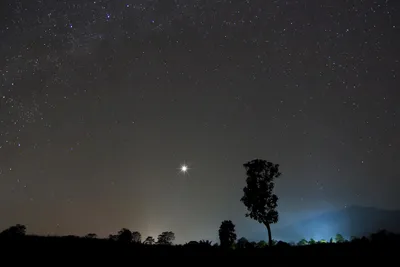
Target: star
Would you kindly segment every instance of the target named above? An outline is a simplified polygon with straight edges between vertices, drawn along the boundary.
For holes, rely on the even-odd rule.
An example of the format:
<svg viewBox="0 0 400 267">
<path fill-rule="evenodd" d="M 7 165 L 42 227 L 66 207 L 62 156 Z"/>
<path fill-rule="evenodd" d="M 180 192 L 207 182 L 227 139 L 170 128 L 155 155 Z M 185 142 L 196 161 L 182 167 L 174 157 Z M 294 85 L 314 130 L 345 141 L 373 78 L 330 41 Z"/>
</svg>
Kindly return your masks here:
<svg viewBox="0 0 400 267">
<path fill-rule="evenodd" d="M 184 174 L 188 173 L 189 168 L 186 164 L 182 164 L 180 168 L 180 172 Z"/>
</svg>

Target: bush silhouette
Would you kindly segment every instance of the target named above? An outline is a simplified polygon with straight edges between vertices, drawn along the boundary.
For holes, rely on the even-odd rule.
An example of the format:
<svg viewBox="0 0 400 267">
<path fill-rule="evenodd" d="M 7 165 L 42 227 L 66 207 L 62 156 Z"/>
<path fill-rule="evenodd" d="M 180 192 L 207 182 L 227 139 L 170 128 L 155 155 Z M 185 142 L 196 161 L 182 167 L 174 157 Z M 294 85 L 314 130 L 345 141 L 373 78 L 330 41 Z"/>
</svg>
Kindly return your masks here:
<svg viewBox="0 0 400 267">
<path fill-rule="evenodd" d="M 25 225 L 17 224 L 17 225 L 9 227 L 9 228 L 5 230 L 0 233 L 0 238 L 12 238 L 21 237 L 26 235 L 26 227 Z"/>
<path fill-rule="evenodd" d="M 133 238 L 132 232 L 128 229 L 126 228 L 122 228 L 118 233 L 116 238 L 118 242 L 127 243 L 131 243 Z"/>
</svg>

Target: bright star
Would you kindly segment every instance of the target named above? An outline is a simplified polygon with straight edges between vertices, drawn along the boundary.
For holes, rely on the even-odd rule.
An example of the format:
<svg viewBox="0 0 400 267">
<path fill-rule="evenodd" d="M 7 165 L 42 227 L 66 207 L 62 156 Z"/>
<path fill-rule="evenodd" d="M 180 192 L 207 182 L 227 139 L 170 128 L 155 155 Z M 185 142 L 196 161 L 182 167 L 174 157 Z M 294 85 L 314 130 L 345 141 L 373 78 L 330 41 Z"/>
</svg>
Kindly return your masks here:
<svg viewBox="0 0 400 267">
<path fill-rule="evenodd" d="M 180 171 L 183 173 L 187 173 L 188 169 L 189 169 L 187 165 L 185 165 L 185 164 L 181 166 Z"/>
<path fill-rule="evenodd" d="M 188 165 L 189 164 L 184 163 L 182 164 L 181 164 L 179 168 L 178 167 L 179 173 L 186 175 L 186 174 L 189 175 L 189 171 L 190 169 Z"/>
<path fill-rule="evenodd" d="M 184 175 L 187 176 L 185 175 L 190 175 L 189 172 L 192 169 L 189 166 L 189 164 L 186 164 L 186 162 L 182 163 L 181 163 L 179 167 L 177 169 L 179 173 Z"/>
</svg>

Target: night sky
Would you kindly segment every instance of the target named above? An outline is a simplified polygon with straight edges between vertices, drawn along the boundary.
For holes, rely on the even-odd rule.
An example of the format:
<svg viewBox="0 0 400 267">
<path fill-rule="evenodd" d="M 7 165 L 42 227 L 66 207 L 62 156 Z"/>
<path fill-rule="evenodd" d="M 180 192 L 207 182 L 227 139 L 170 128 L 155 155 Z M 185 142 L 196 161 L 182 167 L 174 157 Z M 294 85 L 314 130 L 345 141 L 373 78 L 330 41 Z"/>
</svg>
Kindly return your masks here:
<svg viewBox="0 0 400 267">
<path fill-rule="evenodd" d="M 236 224 L 238 237 L 261 233 L 259 239 L 266 239 L 264 226 L 244 217 L 245 207 L 240 201 L 246 177 L 243 163 L 258 157 L 281 164 L 282 175 L 277 184 L 281 225 L 296 221 L 308 214 L 359 205 L 393 209 L 400 209 L 400 94 L 399 89 L 400 61 L 400 2 L 395 0 L 315 0 L 311 1 L 223 0 L 97 0 L 0 0 L 0 229 L 19 223 L 26 225 L 29 233 L 62 235 L 69 234 L 83 235 L 92 232 L 104 237 L 124 227 L 155 237 L 162 231 L 172 230 L 176 235 L 176 242 L 204 239 L 215 240 L 221 220 L 230 219 Z M 183 163 L 191 169 L 185 175 L 178 170 Z"/>
</svg>

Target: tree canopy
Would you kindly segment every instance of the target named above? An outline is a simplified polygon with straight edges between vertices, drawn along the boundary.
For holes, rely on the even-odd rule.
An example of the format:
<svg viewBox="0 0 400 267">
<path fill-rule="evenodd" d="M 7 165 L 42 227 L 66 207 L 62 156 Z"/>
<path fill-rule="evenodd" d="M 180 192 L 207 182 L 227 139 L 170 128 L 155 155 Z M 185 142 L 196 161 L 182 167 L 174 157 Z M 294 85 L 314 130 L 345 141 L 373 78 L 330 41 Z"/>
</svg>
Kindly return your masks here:
<svg viewBox="0 0 400 267">
<path fill-rule="evenodd" d="M 174 233 L 170 231 L 165 231 L 167 232 L 162 232 L 158 237 L 157 244 L 166 245 L 172 245 L 172 244 L 175 239 L 175 235 Z"/>
<path fill-rule="evenodd" d="M 278 222 L 278 211 L 276 211 L 278 198 L 273 192 L 275 179 L 281 176 L 279 169 L 279 164 L 275 164 L 261 159 L 256 159 L 246 163 L 243 165 L 246 171 L 247 178 L 246 181 L 246 185 L 243 190 L 244 194 L 240 201 L 243 202 L 247 209 L 246 217 L 249 217 L 263 224 L 267 227 L 270 246 L 272 243 L 272 239 L 270 225 Z"/>
<path fill-rule="evenodd" d="M 235 226 L 231 220 L 226 220 L 222 222 L 220 227 L 219 230 L 219 235 L 220 243 L 221 247 L 228 248 L 232 247 L 235 242 L 237 237 L 236 234 L 235 230 Z"/>
</svg>

